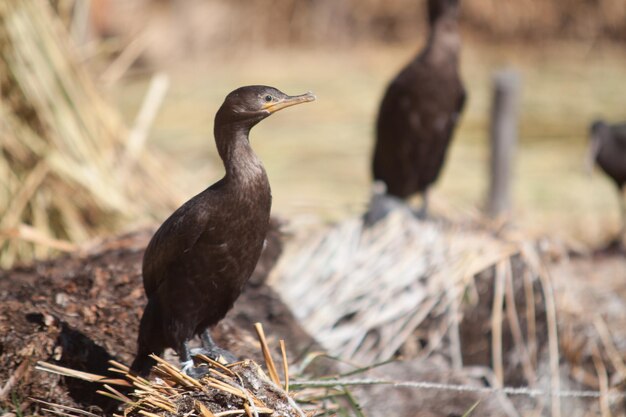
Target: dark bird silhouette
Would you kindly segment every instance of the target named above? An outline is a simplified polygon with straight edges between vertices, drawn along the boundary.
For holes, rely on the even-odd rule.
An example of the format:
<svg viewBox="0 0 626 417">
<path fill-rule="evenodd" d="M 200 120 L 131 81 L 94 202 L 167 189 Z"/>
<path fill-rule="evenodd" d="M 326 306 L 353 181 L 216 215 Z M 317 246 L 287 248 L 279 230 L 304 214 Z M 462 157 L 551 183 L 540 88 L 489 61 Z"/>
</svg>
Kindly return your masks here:
<svg viewBox="0 0 626 417">
<path fill-rule="evenodd" d="M 214 132 L 217 149 L 227 171 L 222 179 L 188 201 L 174 212 L 160 227 L 150 241 L 143 259 L 143 282 L 148 301 L 141 319 L 138 340 L 138 353 L 130 369 L 141 375 L 148 375 L 155 361 L 148 356 L 152 353 L 161 355 L 168 346 L 177 352 L 184 370 L 194 377 L 202 374 L 194 367 L 188 343 L 196 334 L 201 336 L 203 351 L 207 356 L 233 358 L 230 354 L 217 347 L 211 338 L 209 328 L 222 319 L 233 305 L 257 264 L 269 226 L 271 202 L 270 184 L 263 165 L 250 146 L 249 135 L 251 128 L 274 112 L 296 104 L 312 101 L 316 98 L 310 93 L 297 96 L 288 96 L 274 88 L 265 86 L 249 86 L 239 88 L 229 94 L 215 116 Z"/>
<path fill-rule="evenodd" d="M 384 183 L 386 195 L 401 199 L 405 199 L 417 193 L 422 193 L 424 202 L 420 215 L 426 216 L 428 204 L 427 193 L 429 186 L 436 181 L 442 167 L 451 138 L 464 104 L 466 95 L 459 73 L 460 38 L 458 28 L 459 0 L 428 0 L 428 11 L 430 30 L 426 46 L 389 84 L 380 106 L 376 128 L 376 141 L 373 156 L 373 180 Z M 382 213 L 373 217 L 383 217 Z"/>
<path fill-rule="evenodd" d="M 621 213 L 622 217 L 622 226 L 619 239 L 626 234 L 626 202 L 624 198 L 624 190 L 626 187 L 626 123 L 610 125 L 603 121 L 594 121 L 590 128 L 590 139 L 587 157 L 587 166 L 590 172 L 595 162 L 613 181 L 618 189 Z"/>
</svg>

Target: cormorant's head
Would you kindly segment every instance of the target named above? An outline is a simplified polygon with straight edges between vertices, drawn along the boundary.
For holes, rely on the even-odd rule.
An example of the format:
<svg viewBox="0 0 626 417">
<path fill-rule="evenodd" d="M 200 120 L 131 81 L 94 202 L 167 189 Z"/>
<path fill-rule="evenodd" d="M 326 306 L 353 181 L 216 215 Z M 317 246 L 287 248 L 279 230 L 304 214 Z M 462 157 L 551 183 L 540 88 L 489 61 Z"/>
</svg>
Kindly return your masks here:
<svg viewBox="0 0 626 417">
<path fill-rule="evenodd" d="M 609 130 L 609 125 L 603 120 L 595 120 L 590 126 L 589 130 L 590 136 L 590 140 L 597 140 L 604 136 Z"/>
<path fill-rule="evenodd" d="M 430 24 L 432 25 L 438 20 L 443 17 L 447 17 L 457 19 L 459 11 L 459 4 L 460 0 L 428 0 L 428 15 Z"/>
<path fill-rule="evenodd" d="M 249 122 L 250 127 L 262 120 L 271 114 L 284 108 L 303 103 L 315 100 L 315 96 L 310 92 L 296 96 L 291 96 L 287 95 L 275 88 L 267 86 L 256 85 L 241 87 L 228 94 L 223 103 L 216 116 L 216 121 L 223 123 L 238 122 Z"/>
<path fill-rule="evenodd" d="M 597 156 L 600 150 L 602 143 L 609 133 L 609 126 L 604 120 L 596 120 L 590 125 L 589 132 L 589 143 L 585 161 L 585 167 L 588 173 L 591 173 Z"/>
</svg>

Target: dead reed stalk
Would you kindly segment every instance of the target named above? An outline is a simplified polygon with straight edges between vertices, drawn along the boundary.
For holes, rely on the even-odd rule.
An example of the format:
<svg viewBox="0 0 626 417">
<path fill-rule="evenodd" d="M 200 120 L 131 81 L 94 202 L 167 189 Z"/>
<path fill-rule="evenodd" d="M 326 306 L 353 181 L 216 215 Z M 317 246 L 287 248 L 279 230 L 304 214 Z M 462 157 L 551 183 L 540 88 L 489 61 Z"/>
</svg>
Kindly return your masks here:
<svg viewBox="0 0 626 417">
<path fill-rule="evenodd" d="M 0 151 L 3 156 L 0 161 L 0 266 L 7 267 L 16 261 L 23 261 L 48 254 L 50 249 L 72 250 L 72 244 L 115 229 L 129 221 L 141 218 L 147 214 L 164 212 L 174 206 L 177 199 L 167 174 L 167 160 L 136 148 L 132 165 L 119 163 L 127 147 L 128 133 L 117 114 L 101 97 L 90 77 L 81 66 L 66 31 L 47 1 L 27 0 L 7 0 L 0 2 L 0 129 Z"/>
</svg>

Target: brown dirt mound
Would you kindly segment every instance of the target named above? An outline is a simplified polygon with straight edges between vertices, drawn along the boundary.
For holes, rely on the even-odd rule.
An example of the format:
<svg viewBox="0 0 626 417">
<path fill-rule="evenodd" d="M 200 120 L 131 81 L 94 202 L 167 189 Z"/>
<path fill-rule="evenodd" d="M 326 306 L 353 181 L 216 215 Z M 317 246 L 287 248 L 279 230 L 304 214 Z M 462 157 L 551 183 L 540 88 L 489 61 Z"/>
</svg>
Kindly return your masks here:
<svg viewBox="0 0 626 417">
<path fill-rule="evenodd" d="M 152 230 L 145 230 L 100 243 L 81 253 L 33 265 L 0 272 L 0 382 L 0 408 L 8 410 L 23 407 L 22 412 L 27 415 L 35 413 L 38 406 L 27 398 L 33 397 L 68 406 L 101 410 L 108 414 L 118 407 L 117 403 L 94 393 L 97 388 L 94 384 L 36 371 L 33 366 L 40 360 L 95 374 L 113 376 L 107 371 L 109 358 L 128 364 L 134 356 L 139 319 L 145 303 L 141 279 L 141 259 Z M 214 331 L 216 341 L 240 357 L 262 361 L 261 351 L 251 326 L 258 321 L 264 324 L 272 346 L 278 346 L 277 339 L 285 339 L 290 357 L 296 358 L 309 348 L 317 348 L 313 339 L 301 329 L 277 295 L 263 282 L 267 272 L 280 252 L 280 234 L 275 230 L 270 236 L 267 248 L 251 282 L 228 316 Z"/>
</svg>

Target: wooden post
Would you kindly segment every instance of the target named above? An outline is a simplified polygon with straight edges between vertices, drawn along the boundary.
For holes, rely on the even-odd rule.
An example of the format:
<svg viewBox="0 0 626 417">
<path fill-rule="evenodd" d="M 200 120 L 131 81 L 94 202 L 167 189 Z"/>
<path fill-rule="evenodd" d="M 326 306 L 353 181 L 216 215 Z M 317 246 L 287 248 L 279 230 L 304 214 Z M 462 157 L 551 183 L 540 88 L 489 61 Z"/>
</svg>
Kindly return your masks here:
<svg viewBox="0 0 626 417">
<path fill-rule="evenodd" d="M 517 145 L 518 114 L 520 90 L 520 76 L 516 71 L 508 69 L 499 71 L 493 76 L 493 96 L 490 131 L 491 152 L 490 165 L 490 181 L 487 204 L 486 206 L 488 215 L 494 218 L 507 214 L 511 207 L 511 184 L 513 163 Z"/>
</svg>

